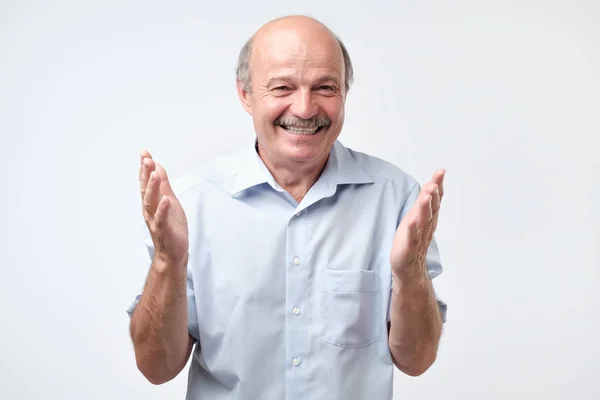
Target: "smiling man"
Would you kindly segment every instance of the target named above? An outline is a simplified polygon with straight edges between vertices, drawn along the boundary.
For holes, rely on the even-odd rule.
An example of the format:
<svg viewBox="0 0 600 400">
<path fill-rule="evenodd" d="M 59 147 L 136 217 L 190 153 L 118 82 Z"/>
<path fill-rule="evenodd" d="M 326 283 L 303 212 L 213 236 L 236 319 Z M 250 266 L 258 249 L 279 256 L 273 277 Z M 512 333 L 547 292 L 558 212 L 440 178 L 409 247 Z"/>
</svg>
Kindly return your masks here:
<svg viewBox="0 0 600 400">
<path fill-rule="evenodd" d="M 143 290 L 128 310 L 131 317 L 130 329 L 138 368 L 150 382 L 161 385 L 180 374 L 193 351 L 186 399 L 392 399 L 393 366 L 412 377 L 424 373 L 435 361 L 447 307 L 436 295 L 431 280 L 443 271 L 434 237 L 443 190 L 444 169 L 434 172 L 432 180 L 421 187 L 416 180 L 392 164 L 343 146 L 338 139 L 344 124 L 344 105 L 352 80 L 352 65 L 344 44 L 325 26 L 310 17 L 292 16 L 271 21 L 257 31 L 241 50 L 237 71 L 237 91 L 243 107 L 252 116 L 256 138 L 248 150 L 209 161 L 171 185 L 164 169 L 145 151 L 141 154 L 139 179 L 151 264 Z"/>
</svg>

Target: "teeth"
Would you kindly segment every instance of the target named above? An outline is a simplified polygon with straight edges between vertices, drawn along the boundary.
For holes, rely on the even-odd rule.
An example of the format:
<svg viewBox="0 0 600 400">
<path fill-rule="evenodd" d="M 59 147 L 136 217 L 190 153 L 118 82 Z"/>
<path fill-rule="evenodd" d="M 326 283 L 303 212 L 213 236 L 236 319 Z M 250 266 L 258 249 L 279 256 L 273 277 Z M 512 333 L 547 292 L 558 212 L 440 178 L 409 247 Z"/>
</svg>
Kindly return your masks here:
<svg viewBox="0 0 600 400">
<path fill-rule="evenodd" d="M 317 131 L 318 127 L 310 129 L 293 127 L 284 127 L 288 132 L 300 134 L 304 134 L 308 135 L 313 134 Z"/>
</svg>

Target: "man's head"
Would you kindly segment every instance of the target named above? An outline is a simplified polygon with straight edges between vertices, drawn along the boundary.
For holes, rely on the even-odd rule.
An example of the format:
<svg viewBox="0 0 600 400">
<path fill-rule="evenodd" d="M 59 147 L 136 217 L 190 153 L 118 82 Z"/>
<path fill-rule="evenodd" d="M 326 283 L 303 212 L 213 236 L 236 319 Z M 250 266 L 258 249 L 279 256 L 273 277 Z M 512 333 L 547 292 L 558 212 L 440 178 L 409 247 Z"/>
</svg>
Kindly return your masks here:
<svg viewBox="0 0 600 400">
<path fill-rule="evenodd" d="M 318 164 L 326 158 L 331 147 L 341 132 L 344 120 L 344 105 L 347 93 L 352 82 L 352 67 L 348 53 L 342 42 L 323 24 L 311 18 L 302 16 L 291 16 L 274 20 L 261 27 L 243 47 L 238 60 L 237 77 L 238 94 L 246 111 L 252 116 L 261 155 L 272 165 L 289 166 Z"/>
</svg>

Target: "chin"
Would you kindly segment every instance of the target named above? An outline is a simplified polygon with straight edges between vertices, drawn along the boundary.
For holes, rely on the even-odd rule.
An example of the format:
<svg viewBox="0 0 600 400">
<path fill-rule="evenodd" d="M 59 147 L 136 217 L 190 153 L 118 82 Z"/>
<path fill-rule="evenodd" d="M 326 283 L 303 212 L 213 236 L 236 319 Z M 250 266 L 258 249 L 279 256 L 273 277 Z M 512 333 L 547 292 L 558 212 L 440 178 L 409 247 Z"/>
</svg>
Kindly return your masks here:
<svg viewBox="0 0 600 400">
<path fill-rule="evenodd" d="M 288 147 L 281 153 L 285 158 L 291 161 L 299 163 L 307 163 L 311 161 L 316 161 L 321 154 L 317 149 L 313 149 L 299 148 L 294 147 L 290 148 Z"/>
</svg>

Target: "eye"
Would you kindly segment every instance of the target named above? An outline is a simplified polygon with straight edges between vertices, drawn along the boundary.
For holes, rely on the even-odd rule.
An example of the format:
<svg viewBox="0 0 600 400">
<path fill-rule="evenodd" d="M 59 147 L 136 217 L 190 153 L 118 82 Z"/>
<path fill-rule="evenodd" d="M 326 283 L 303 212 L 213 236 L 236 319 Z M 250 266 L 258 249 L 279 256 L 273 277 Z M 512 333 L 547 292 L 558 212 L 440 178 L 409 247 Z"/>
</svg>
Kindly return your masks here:
<svg viewBox="0 0 600 400">
<path fill-rule="evenodd" d="M 322 91 L 332 92 L 336 90 L 335 87 L 328 85 L 322 85 L 318 87 L 317 90 Z"/>
<path fill-rule="evenodd" d="M 286 86 L 278 86 L 272 89 L 274 91 L 285 91 L 290 89 Z"/>
</svg>

